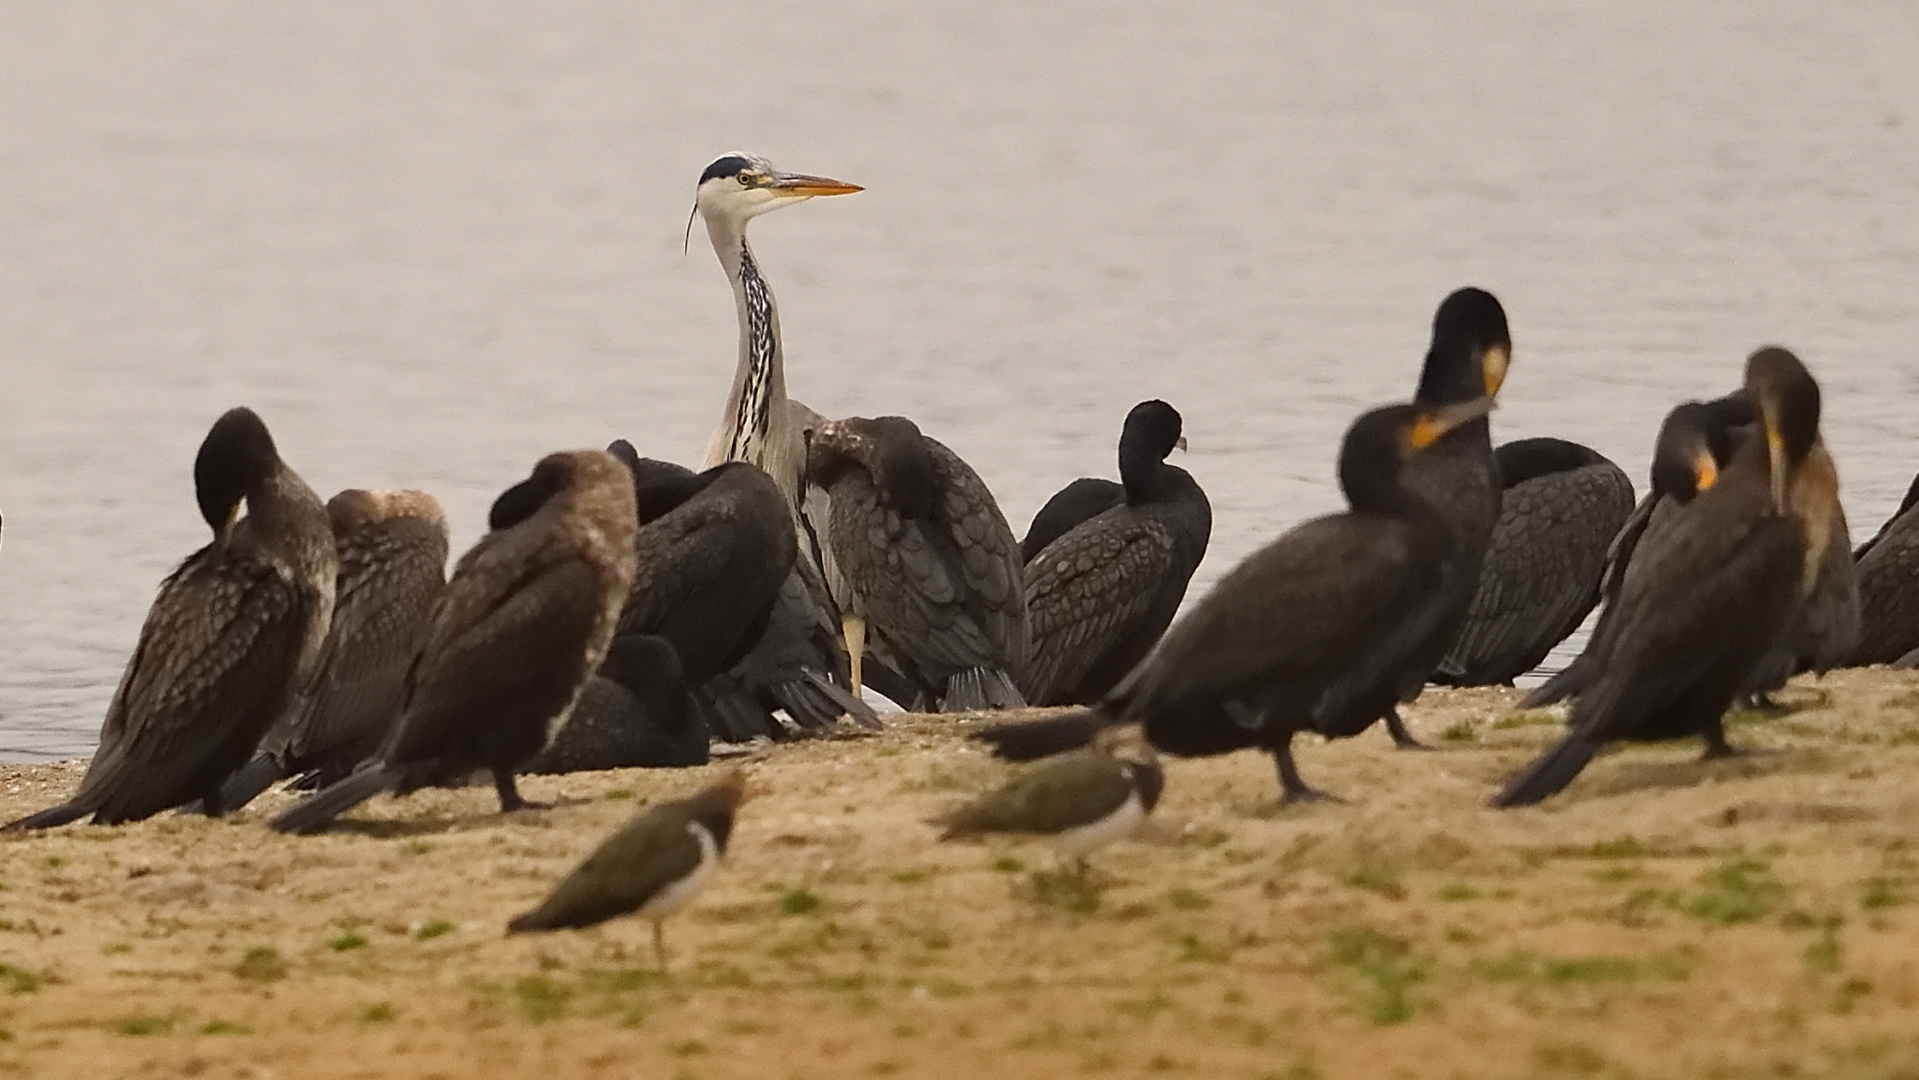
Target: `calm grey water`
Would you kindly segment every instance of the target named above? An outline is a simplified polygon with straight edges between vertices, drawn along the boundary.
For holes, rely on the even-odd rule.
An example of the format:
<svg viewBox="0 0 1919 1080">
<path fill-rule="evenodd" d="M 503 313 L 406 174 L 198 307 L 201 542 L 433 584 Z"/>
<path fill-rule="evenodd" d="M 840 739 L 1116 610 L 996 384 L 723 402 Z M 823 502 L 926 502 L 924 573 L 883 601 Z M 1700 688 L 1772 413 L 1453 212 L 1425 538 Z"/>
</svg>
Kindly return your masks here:
<svg viewBox="0 0 1919 1080">
<path fill-rule="evenodd" d="M 652 455 L 695 461 L 719 413 L 734 361 L 733 302 L 702 234 L 680 252 L 694 181 L 708 159 L 736 147 L 869 187 L 759 220 L 752 237 L 781 302 L 792 393 L 828 415 L 904 413 L 973 461 L 1019 529 L 1045 496 L 1075 475 L 1112 475 L 1117 424 L 1132 402 L 1157 395 L 1181 408 L 1218 524 L 1199 587 L 1289 524 L 1341 504 L 1330 477 L 1336 436 L 1359 408 L 1410 393 L 1434 304 L 1457 284 L 1483 284 L 1508 305 L 1518 350 L 1495 437 L 1555 434 L 1594 444 L 1641 478 L 1649 439 L 1670 402 L 1730 389 L 1750 348 L 1773 340 L 1798 350 L 1824 382 L 1827 424 L 1856 532 L 1877 527 L 1919 464 L 1919 14 L 1906 2 L 1512 5 L 1481 1 L 1121 4 L 1110 0 L 679 4 L 98 3 L 6 1 L 0 19 L 0 759 L 87 753 L 157 581 L 206 536 L 191 499 L 190 462 L 207 424 L 228 405 L 253 404 L 314 488 L 425 486 L 448 505 L 457 550 L 478 536 L 488 502 L 546 450 L 628 437 Z"/>
</svg>

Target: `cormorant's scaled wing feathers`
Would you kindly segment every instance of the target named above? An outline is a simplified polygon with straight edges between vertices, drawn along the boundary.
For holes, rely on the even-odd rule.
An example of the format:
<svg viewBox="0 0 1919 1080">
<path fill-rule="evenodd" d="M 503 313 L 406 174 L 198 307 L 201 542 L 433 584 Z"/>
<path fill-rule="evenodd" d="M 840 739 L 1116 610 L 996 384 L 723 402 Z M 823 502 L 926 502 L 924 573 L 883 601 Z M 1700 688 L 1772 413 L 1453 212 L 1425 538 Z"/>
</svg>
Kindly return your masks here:
<svg viewBox="0 0 1919 1080">
<path fill-rule="evenodd" d="M 1065 534 L 1037 555 L 1026 567 L 1025 597 L 1030 623 L 1031 649 L 1022 688 L 1029 701 L 1047 701 L 1079 684 L 1091 667 L 1155 602 L 1160 584 L 1174 562 L 1174 539 L 1162 523 L 1141 516 L 1124 529 L 1080 529 Z"/>
<path fill-rule="evenodd" d="M 946 494 L 936 516 L 945 526 L 946 536 L 958 549 L 961 578 L 975 605 L 974 613 L 994 650 L 990 664 L 1004 658 L 1016 665 L 1027 655 L 1028 637 L 1024 598 L 1023 562 L 1013 535 L 990 491 L 964 461 L 937 440 L 926 437 L 933 467 Z"/>
<path fill-rule="evenodd" d="M 992 662 L 991 644 L 976 621 L 966 617 L 964 583 L 929 530 L 937 527 L 901 517 L 880 500 L 865 473 L 852 471 L 837 482 L 854 493 L 833 498 L 834 532 L 851 535 L 864 534 L 884 538 L 885 543 L 849 544 L 840 551 L 837 566 L 842 576 L 863 592 L 872 626 L 912 626 L 915 630 L 914 651 L 925 659 L 961 669 Z M 861 583 L 885 580 L 888 575 L 884 562 L 894 562 L 911 587 L 902 589 L 862 588 Z"/>
<path fill-rule="evenodd" d="M 172 803 L 168 795 L 206 765 L 208 756 L 240 725 L 270 723 L 260 712 L 282 708 L 284 687 L 258 678 L 238 681 L 223 676 L 239 667 L 283 678 L 304 642 L 302 631 L 311 612 L 298 610 L 311 602 L 285 575 L 268 566 L 230 557 L 216 566 L 209 548 L 189 557 L 163 584 L 143 627 L 136 652 L 108 710 L 99 748 L 74 800 L 97 810 L 102 820 L 149 814 Z M 138 746 L 142 766 L 130 768 L 125 755 Z"/>
</svg>

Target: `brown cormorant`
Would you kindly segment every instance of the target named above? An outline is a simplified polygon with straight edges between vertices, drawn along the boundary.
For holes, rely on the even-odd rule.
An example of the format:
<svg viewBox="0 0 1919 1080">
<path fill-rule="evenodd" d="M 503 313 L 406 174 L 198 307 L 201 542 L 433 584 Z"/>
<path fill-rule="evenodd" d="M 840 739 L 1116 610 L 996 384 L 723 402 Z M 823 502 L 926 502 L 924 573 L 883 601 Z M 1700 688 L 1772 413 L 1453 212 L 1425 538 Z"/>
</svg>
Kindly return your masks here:
<svg viewBox="0 0 1919 1080">
<path fill-rule="evenodd" d="M 536 465 L 530 477 L 504 492 L 491 507 L 488 532 L 459 561 L 434 612 L 423 646 L 409 673 L 403 712 L 377 756 L 351 775 L 273 818 L 272 827 L 283 832 L 310 832 L 375 794 L 459 782 L 480 769 L 490 770 L 503 812 L 526 806 L 514 783 L 514 772 L 546 745 L 605 654 L 635 574 L 636 513 L 631 475 L 623 464 L 601 450 L 550 453 Z"/>
<path fill-rule="evenodd" d="M 1594 677 L 1573 701 L 1568 735 L 1505 786 L 1494 806 L 1535 804 L 1568 785 L 1602 746 L 1612 742 L 1704 736 L 1708 758 L 1729 754 L 1721 719 L 1762 657 L 1787 629 L 1818 568 L 1809 539 L 1823 540 L 1826 534 L 1794 509 L 1792 493 L 1819 439 L 1820 388 L 1796 357 L 1782 349 L 1765 347 L 1748 358 L 1744 390 L 1757 419 L 1758 437 L 1743 440 L 1724 469 L 1691 502 L 1675 511 L 1670 528 L 1642 537 L 1623 578 L 1606 631 L 1594 640 Z"/>
<path fill-rule="evenodd" d="M 651 922 L 657 962 L 664 971 L 667 961 L 662 925 L 665 919 L 692 900 L 717 868 L 732 833 L 736 813 L 747 792 L 745 774 L 735 770 L 687 798 L 665 802 L 646 809 L 598 846 L 582 863 L 561 880 L 538 906 L 509 921 L 508 934 L 592 926 L 620 915 L 635 914 Z"/>
<path fill-rule="evenodd" d="M 1164 787 L 1164 772 L 1158 757 L 1135 726 L 1108 728 L 1087 748 L 1052 757 L 999 787 L 943 814 L 932 823 L 942 827 L 941 840 L 997 833 L 1050 836 L 1062 863 L 1083 875 L 1087 856 L 1103 846 L 1132 834 L 1156 806 Z"/>
<path fill-rule="evenodd" d="M 1556 438 L 1532 438 L 1504 444 L 1495 449 L 1502 485 L 1500 510 L 1472 602 L 1458 636 L 1431 681 L 1454 686 L 1506 685 L 1539 664 L 1554 646 L 1573 632 L 1598 602 L 1600 579 L 1610 542 L 1634 510 L 1631 481 L 1617 465 L 1588 447 Z"/>
<path fill-rule="evenodd" d="M 1211 508 L 1205 494 L 1186 471 L 1163 461 L 1173 448 L 1185 446 L 1179 413 L 1163 401 L 1153 400 L 1137 404 L 1127 415 L 1118 450 L 1124 502 L 1071 527 L 1025 563 L 1024 591 L 1031 632 L 1030 658 L 1019 679 L 1019 688 L 1029 705 L 1094 704 L 1148 652 L 1175 616 L 1191 577 L 1205 553 L 1210 534 Z"/>
<path fill-rule="evenodd" d="M 1286 801 L 1323 797 L 1300 779 L 1289 748 L 1294 733 L 1311 730 L 1329 738 L 1351 737 L 1368 728 L 1398 695 L 1408 659 L 1428 639 L 1437 613 L 1429 598 L 1456 570 L 1459 549 L 1446 518 L 1400 479 L 1406 464 L 1442 444 L 1447 434 L 1485 418 L 1494 402 L 1486 397 L 1444 406 L 1399 405 L 1370 410 L 1352 423 L 1342 442 L 1337 473 L 1351 510 L 1302 523 L 1250 556 L 1217 582 L 1098 707 L 1085 714 L 994 726 L 979 735 L 1006 758 L 1032 758 L 1084 743 L 1103 726 L 1137 721 L 1158 750 L 1191 757 L 1259 747 L 1274 755 Z"/>
<path fill-rule="evenodd" d="M 1857 549 L 1855 566 L 1862 607 L 1860 639 L 1848 663 L 1852 666 L 1891 664 L 1911 666 L 1904 661 L 1919 648 L 1919 513 L 1911 513 L 1919 501 L 1919 476 L 1915 478 L 1900 505 L 1878 532 Z"/>
<path fill-rule="evenodd" d="M 808 474 L 830 497 L 830 519 L 822 543 L 827 552 L 827 579 L 842 614 L 856 693 L 866 635 L 871 632 L 871 647 L 943 711 L 1014 707 L 1024 704 L 1010 676 L 1027 659 L 1028 627 L 1018 546 L 989 490 L 965 461 L 903 417 L 850 418 L 825 424 L 812 438 Z"/>
<path fill-rule="evenodd" d="M 243 806 L 278 779 L 310 772 L 300 786 L 324 787 L 338 781 L 377 751 L 400 712 L 407 674 L 444 585 L 449 542 L 446 520 L 437 499 L 425 492 L 347 489 L 326 504 L 339 561 L 333 616 L 316 672 L 264 739 L 252 760 L 224 783 L 221 798 L 228 811 Z"/>
<path fill-rule="evenodd" d="M 213 542 L 189 556 L 161 585 L 106 716 L 99 746 L 74 796 L 68 802 L 12 823 L 9 830 L 57 826 L 91 814 L 98 825 L 134 821 L 199 799 L 215 815 L 225 808 L 219 793 L 223 779 L 247 761 L 267 730 L 314 668 L 333 608 L 337 560 L 325 509 L 311 489 L 281 460 L 268 429 L 255 413 L 243 406 L 221 415 L 204 439 L 193 466 L 200 514 L 214 532 Z"/>
</svg>

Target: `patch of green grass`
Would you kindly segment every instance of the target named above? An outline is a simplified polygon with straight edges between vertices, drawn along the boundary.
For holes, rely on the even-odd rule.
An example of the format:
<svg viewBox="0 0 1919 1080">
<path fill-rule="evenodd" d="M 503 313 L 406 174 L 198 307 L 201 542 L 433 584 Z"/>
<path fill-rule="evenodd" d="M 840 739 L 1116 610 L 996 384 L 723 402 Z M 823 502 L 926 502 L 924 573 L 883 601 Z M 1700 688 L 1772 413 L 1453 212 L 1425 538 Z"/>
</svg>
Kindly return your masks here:
<svg viewBox="0 0 1919 1080">
<path fill-rule="evenodd" d="M 1614 839 L 1595 842 L 1588 851 L 1590 857 L 1598 859 L 1618 859 L 1641 858 L 1649 854 L 1647 847 L 1638 839 L 1630 835 L 1625 835 Z"/>
<path fill-rule="evenodd" d="M 1482 894 L 1475 888 L 1463 883 L 1449 883 L 1440 887 L 1435 894 L 1436 899 L 1445 902 L 1462 902 L 1480 899 Z"/>
<path fill-rule="evenodd" d="M 1861 888 L 1860 905 L 1865 911 L 1878 910 L 1904 905 L 1908 899 L 1902 884 L 1890 879 L 1877 877 L 1867 880 Z"/>
<path fill-rule="evenodd" d="M 369 943 L 369 938 L 357 931 L 350 931 L 327 941 L 326 946 L 334 952 L 343 952 L 355 950 L 366 947 Z"/>
<path fill-rule="evenodd" d="M 100 951 L 104 955 L 116 955 L 130 953 L 132 949 L 132 944 L 125 942 L 111 942 L 102 946 Z"/>
<path fill-rule="evenodd" d="M 1406 943 L 1367 927 L 1354 927 L 1334 931 L 1329 937 L 1330 957 L 1335 965 L 1345 969 L 1360 981 L 1366 1013 L 1375 1024 L 1386 1025 L 1401 1023 L 1411 1018 L 1415 1010 L 1411 989 L 1428 977 L 1429 963 L 1413 954 Z"/>
<path fill-rule="evenodd" d="M 617 788 L 606 791 L 601 797 L 607 801 L 622 801 L 631 800 L 636 797 L 636 793 L 633 789 Z"/>
<path fill-rule="evenodd" d="M 1608 1060 L 1601 1054 L 1586 1044 L 1553 1044 L 1541 1047 L 1534 1051 L 1532 1057 L 1537 1068 L 1551 1075 L 1586 1076 L 1599 1075 L 1607 1069 Z"/>
<path fill-rule="evenodd" d="M 365 1006 L 359 1014 L 358 1019 L 361 1024 L 374 1024 L 389 1023 L 395 1020 L 398 1014 L 390 1003 L 381 1002 Z"/>
<path fill-rule="evenodd" d="M 1469 721 L 1462 720 L 1453 723 L 1442 730 L 1440 738 L 1445 741 L 1464 743 L 1475 742 L 1479 739 L 1476 727 Z"/>
<path fill-rule="evenodd" d="M 49 855 L 44 858 L 44 865 L 50 869 L 57 869 L 65 865 L 66 861 L 64 857 L 57 855 Z"/>
<path fill-rule="evenodd" d="M 421 924 L 413 931 L 413 937 L 417 940 L 430 940 L 457 930 L 457 925 L 449 921 L 441 919 L 434 919 Z"/>
<path fill-rule="evenodd" d="M 1819 974 L 1837 973 L 1843 965 L 1843 945 L 1838 932 L 1842 920 L 1834 916 L 1819 921 L 1814 939 L 1805 947 L 1802 956 L 1803 964 L 1808 972 Z"/>
<path fill-rule="evenodd" d="M 1224 963 L 1230 958 L 1231 948 L 1206 942 L 1193 933 L 1180 934 L 1176 941 L 1177 951 L 1177 959 L 1181 962 Z"/>
<path fill-rule="evenodd" d="M 990 865 L 991 869 L 997 872 L 1008 873 L 1021 873 L 1027 868 L 1022 861 L 1012 856 L 999 856 Z"/>
<path fill-rule="evenodd" d="M 258 982 L 270 982 L 285 978 L 288 973 L 288 965 L 277 949 L 271 946 L 262 945 L 248 948 L 234 970 L 234 974 L 241 979 Z"/>
<path fill-rule="evenodd" d="M 1383 864 L 1372 864 L 1360 868 L 1347 874 L 1342 880 L 1348 886 L 1377 894 L 1390 899 L 1404 899 L 1406 891 L 1400 880 L 1397 869 Z"/>
<path fill-rule="evenodd" d="M 153 1016 L 124 1017 L 109 1023 L 108 1028 L 116 1034 L 135 1037 L 170 1033 L 175 1027 L 177 1022 L 173 1017 Z"/>
<path fill-rule="evenodd" d="M 1677 895 L 1675 905 L 1683 914 L 1703 922 L 1726 925 L 1755 922 L 1769 914 L 1785 896 L 1785 889 L 1767 859 L 1747 854 L 1739 854 L 1726 859 L 1706 872 L 1701 879 L 1699 892 Z"/>
<path fill-rule="evenodd" d="M 917 981 L 917 985 L 923 986 L 931 997 L 942 1000 L 947 1000 L 972 994 L 972 988 L 965 983 L 950 978 L 936 977 Z"/>
<path fill-rule="evenodd" d="M 686 1057 L 706 1054 L 710 1049 L 707 1044 L 697 1039 L 688 1039 L 668 1044 L 667 1050 L 677 1056 Z"/>
<path fill-rule="evenodd" d="M 0 964 L 0 986 L 4 986 L 7 993 L 16 995 L 37 992 L 45 981 L 43 975 L 11 965 Z"/>
<path fill-rule="evenodd" d="M 803 915 L 818 911 L 823 905 L 822 899 L 815 893 L 803 887 L 797 887 L 783 890 L 778 901 L 778 908 L 783 915 Z"/>
<path fill-rule="evenodd" d="M 406 853 L 417 856 L 422 856 L 434 851 L 434 844 L 430 841 L 418 838 L 407 841 L 403 848 Z"/>
<path fill-rule="evenodd" d="M 1645 981 L 1682 981 L 1690 975 L 1690 966 L 1676 957 L 1579 956 L 1565 957 L 1544 956 L 1526 951 L 1516 951 L 1499 958 L 1474 962 L 1471 970 L 1480 977 L 1493 981 L 1520 981 L 1556 985 L 1595 984 L 1624 984 Z"/>
<path fill-rule="evenodd" d="M 1073 914 L 1090 914 L 1099 908 L 1102 889 L 1088 877 L 1067 872 L 1047 871 L 1035 871 L 1030 875 L 1025 892 L 1028 899 L 1037 905 L 1055 908 Z"/>
<path fill-rule="evenodd" d="M 930 878 L 930 872 L 922 868 L 911 868 L 892 872 L 888 879 L 897 884 L 921 884 Z"/>
<path fill-rule="evenodd" d="M 1875 987 L 1869 980 L 1861 978 L 1851 978 L 1841 984 L 1834 999 L 1833 1012 L 1841 1015 L 1850 1013 L 1860 999 L 1872 993 Z"/>
<path fill-rule="evenodd" d="M 1593 881 L 1602 884 L 1618 884 L 1638 878 L 1642 870 L 1636 862 L 1605 866 L 1591 872 L 1590 876 Z"/>
<path fill-rule="evenodd" d="M 1557 726 L 1561 720 L 1550 710 L 1540 709 L 1512 712 L 1495 720 L 1491 725 L 1493 730 L 1509 730 L 1537 726 Z"/>
<path fill-rule="evenodd" d="M 515 981 L 512 991 L 519 1003 L 523 1014 L 528 1021 L 537 1024 L 549 1022 L 562 1016 L 572 993 L 569 989 L 543 976 L 524 976 Z"/>
<path fill-rule="evenodd" d="M 253 1034 L 251 1027 L 237 1022 L 216 1019 L 203 1022 L 197 1029 L 197 1034 L 210 1036 L 217 1035 L 229 1035 L 244 1036 Z"/>
<path fill-rule="evenodd" d="M 1209 897 L 1191 888 L 1183 886 L 1177 886 L 1167 891 L 1166 898 L 1171 908 L 1181 911 L 1193 911 L 1202 910 L 1212 905 Z"/>
</svg>

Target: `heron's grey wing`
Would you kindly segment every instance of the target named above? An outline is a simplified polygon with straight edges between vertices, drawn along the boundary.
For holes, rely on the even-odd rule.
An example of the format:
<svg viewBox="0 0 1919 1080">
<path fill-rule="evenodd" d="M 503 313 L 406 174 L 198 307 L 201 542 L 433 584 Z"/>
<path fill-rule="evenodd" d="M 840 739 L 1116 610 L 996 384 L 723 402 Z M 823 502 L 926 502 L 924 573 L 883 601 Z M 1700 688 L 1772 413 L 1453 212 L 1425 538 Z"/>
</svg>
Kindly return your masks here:
<svg viewBox="0 0 1919 1080">
<path fill-rule="evenodd" d="M 1597 601 L 1608 547 L 1634 509 L 1631 486 L 1625 472 L 1608 462 L 1531 478 L 1507 489 L 1471 607 L 1458 638 L 1439 668 L 1443 674 L 1469 684 L 1508 681 L 1531 667 L 1555 644 L 1569 634 Z"/>
<path fill-rule="evenodd" d="M 97 751 L 74 800 L 95 809 L 102 821 L 144 816 L 186 800 L 185 790 L 247 727 L 261 733 L 286 704 L 289 678 L 305 644 L 308 621 L 316 617 L 320 599 L 271 566 L 233 557 L 217 561 L 210 547 L 190 556 L 162 585 L 144 623 L 136 650 L 110 705 Z M 234 767 L 253 749 L 249 744 Z"/>
<path fill-rule="evenodd" d="M 1159 587 L 1174 565 L 1174 538 L 1159 520 L 1110 510 L 1057 538 L 1025 566 L 1025 601 L 1031 629 L 1031 649 L 1020 688 L 1029 702 L 1046 703 L 1072 691 L 1104 654 L 1133 630 L 1135 624 L 1155 606 Z"/>
</svg>

